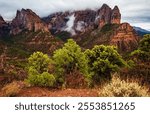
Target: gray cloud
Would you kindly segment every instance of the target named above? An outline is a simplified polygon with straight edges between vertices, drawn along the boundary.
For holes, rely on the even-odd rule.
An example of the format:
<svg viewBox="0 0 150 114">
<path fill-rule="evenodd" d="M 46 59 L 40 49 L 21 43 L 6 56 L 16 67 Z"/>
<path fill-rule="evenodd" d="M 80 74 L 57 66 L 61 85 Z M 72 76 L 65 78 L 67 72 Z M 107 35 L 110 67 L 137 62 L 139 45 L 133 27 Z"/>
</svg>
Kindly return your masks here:
<svg viewBox="0 0 150 114">
<path fill-rule="evenodd" d="M 6 20 L 10 20 L 15 17 L 16 11 L 18 9 L 25 8 L 29 8 L 33 10 L 35 12 L 42 17 L 45 16 L 49 15 L 49 14 L 57 11 L 76 10 L 80 10 L 88 8 L 96 9 L 94 8 L 100 8 L 103 3 L 107 3 L 109 5 L 113 8 L 116 5 L 118 5 L 121 11 L 122 17 L 122 22 L 124 22 L 126 21 L 130 23 L 135 26 L 140 26 L 146 29 L 150 29 L 150 14 L 149 16 L 150 8 L 150 0 L 109 0 L 29 0 L 8 0 L 10 1 L 4 0 L 0 0 L 0 13 Z M 142 24 L 143 22 L 143 26 Z"/>
</svg>

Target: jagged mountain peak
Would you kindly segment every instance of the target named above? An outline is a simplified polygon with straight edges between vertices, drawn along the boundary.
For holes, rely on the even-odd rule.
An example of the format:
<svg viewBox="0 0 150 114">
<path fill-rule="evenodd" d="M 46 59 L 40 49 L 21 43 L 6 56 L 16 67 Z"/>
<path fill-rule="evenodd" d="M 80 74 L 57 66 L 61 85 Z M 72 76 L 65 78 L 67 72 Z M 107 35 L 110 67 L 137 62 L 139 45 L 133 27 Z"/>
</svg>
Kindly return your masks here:
<svg viewBox="0 0 150 114">
<path fill-rule="evenodd" d="M 119 9 L 118 6 L 115 6 L 113 10 L 112 9 L 111 18 L 111 23 L 114 24 L 120 24 L 121 20 L 121 14 Z"/>
<path fill-rule="evenodd" d="M 49 30 L 53 32 L 52 33 L 56 34 L 60 32 L 65 31 L 69 32 L 73 35 L 77 34 L 81 32 L 83 32 L 94 29 L 98 27 L 101 28 L 106 24 L 120 24 L 121 16 L 119 8 L 117 6 L 112 10 L 107 4 L 103 4 L 102 7 L 97 10 L 93 10 L 89 9 L 76 11 L 70 12 L 58 12 L 50 15 L 42 19 L 49 25 Z M 69 18 L 73 15 L 74 15 L 74 20 L 69 20 L 73 18 Z M 72 25 L 69 25 L 70 21 L 71 21 Z"/>
<path fill-rule="evenodd" d="M 26 9 L 22 8 L 21 10 L 17 10 L 16 16 L 20 13 L 22 13 L 22 15 L 26 14 L 34 16 L 35 19 L 35 17 L 40 19 L 40 17 L 34 12 L 30 9 Z"/>
<path fill-rule="evenodd" d="M 110 8 L 107 4 L 103 4 L 101 8 L 101 9 L 106 8 Z"/>
<path fill-rule="evenodd" d="M 116 4 L 116 6 L 114 6 L 113 10 L 119 10 L 119 8 Z"/>
<path fill-rule="evenodd" d="M 16 16 L 13 20 L 11 25 L 11 29 L 10 34 L 13 34 L 14 35 L 19 33 L 23 31 L 24 30 L 35 31 L 35 32 L 39 30 L 42 30 L 47 32 L 49 31 L 46 24 L 45 23 L 41 21 L 40 17 L 30 9 L 20 9 L 22 10 L 17 10 Z"/>
</svg>

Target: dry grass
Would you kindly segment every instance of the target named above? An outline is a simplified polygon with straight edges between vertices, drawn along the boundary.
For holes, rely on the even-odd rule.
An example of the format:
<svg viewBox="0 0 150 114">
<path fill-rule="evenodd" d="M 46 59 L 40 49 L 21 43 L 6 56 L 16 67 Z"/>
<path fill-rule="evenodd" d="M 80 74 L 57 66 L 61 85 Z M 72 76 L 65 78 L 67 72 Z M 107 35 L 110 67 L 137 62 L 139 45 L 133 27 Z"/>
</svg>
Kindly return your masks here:
<svg viewBox="0 0 150 114">
<path fill-rule="evenodd" d="M 22 88 L 29 86 L 29 85 L 24 82 L 20 81 L 13 81 L 13 82 L 6 85 L 1 89 L 1 96 L 6 97 L 13 97 L 17 96 L 17 95 L 20 91 Z"/>
<path fill-rule="evenodd" d="M 99 96 L 104 97 L 148 97 L 149 95 L 148 90 L 145 86 L 141 86 L 136 82 L 127 82 L 115 76 L 116 77 L 113 77 L 111 82 L 103 87 L 102 90 L 100 90 Z"/>
</svg>

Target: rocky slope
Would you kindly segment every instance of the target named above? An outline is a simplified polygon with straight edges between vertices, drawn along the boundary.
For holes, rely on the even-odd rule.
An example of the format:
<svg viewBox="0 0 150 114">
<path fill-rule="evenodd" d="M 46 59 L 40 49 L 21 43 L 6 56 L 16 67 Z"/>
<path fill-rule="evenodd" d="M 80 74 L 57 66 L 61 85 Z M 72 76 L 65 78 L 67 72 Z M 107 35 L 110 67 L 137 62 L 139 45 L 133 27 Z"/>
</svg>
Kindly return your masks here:
<svg viewBox="0 0 150 114">
<path fill-rule="evenodd" d="M 4 21 L 2 17 L 0 17 L 0 33 L 3 34 L 8 35 L 8 36 L 7 40 L 12 42 L 11 43 L 10 45 L 15 45 L 19 48 L 18 46 L 24 47 L 24 49 L 26 49 L 30 51 L 42 51 L 46 53 L 49 53 L 53 51 L 57 48 L 62 44 L 60 40 L 54 38 L 51 34 L 48 29 L 48 25 L 44 22 L 41 19 L 38 15 L 31 10 L 29 9 L 23 9 L 20 11 L 18 10 L 16 14 L 16 16 L 9 24 Z M 7 38 L 2 38 L 5 39 Z M 6 30 L 7 28 L 7 32 Z"/>
<path fill-rule="evenodd" d="M 105 44 L 106 45 L 113 45 L 117 47 L 120 52 L 129 52 L 135 49 L 138 45 L 139 37 L 131 25 L 127 23 L 123 23 L 119 24 L 108 24 L 104 25 L 101 29 L 97 29 L 93 31 L 89 32 L 87 32 L 78 36 L 76 36 L 77 42 L 83 47 L 87 48 L 91 48 L 95 45 Z"/>
</svg>

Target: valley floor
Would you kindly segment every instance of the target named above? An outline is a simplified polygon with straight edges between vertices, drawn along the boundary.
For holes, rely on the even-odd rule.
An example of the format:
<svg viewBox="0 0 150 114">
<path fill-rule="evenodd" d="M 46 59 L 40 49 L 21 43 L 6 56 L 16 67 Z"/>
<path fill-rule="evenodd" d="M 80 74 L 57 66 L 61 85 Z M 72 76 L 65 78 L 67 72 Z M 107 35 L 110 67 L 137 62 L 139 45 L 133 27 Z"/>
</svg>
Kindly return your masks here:
<svg viewBox="0 0 150 114">
<path fill-rule="evenodd" d="M 98 90 L 94 89 L 56 89 L 50 90 L 46 88 L 35 87 L 31 87 L 29 88 L 28 88 L 21 90 L 17 96 L 22 97 L 97 97 L 98 95 Z"/>
<path fill-rule="evenodd" d="M 98 95 L 98 90 L 96 89 L 50 89 L 38 87 L 28 87 L 30 88 L 25 88 L 20 91 L 16 96 L 17 97 L 97 97 Z M 0 96 L 2 96 L 2 92 L 0 90 Z"/>
</svg>

